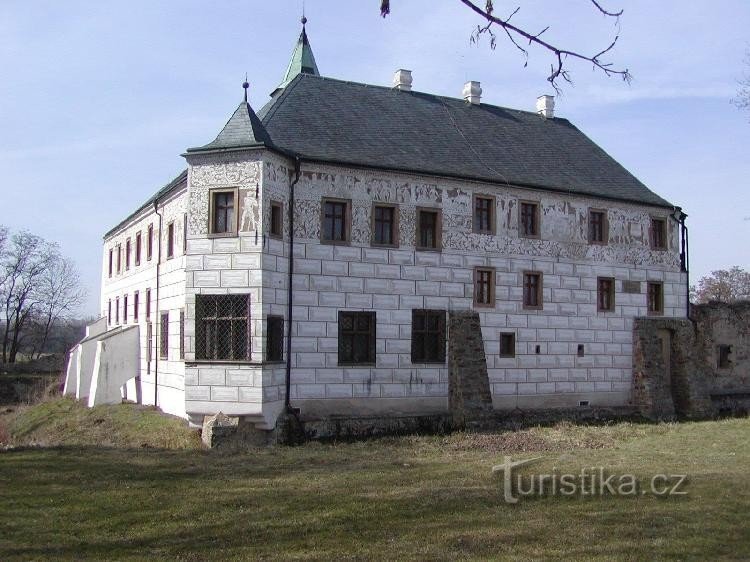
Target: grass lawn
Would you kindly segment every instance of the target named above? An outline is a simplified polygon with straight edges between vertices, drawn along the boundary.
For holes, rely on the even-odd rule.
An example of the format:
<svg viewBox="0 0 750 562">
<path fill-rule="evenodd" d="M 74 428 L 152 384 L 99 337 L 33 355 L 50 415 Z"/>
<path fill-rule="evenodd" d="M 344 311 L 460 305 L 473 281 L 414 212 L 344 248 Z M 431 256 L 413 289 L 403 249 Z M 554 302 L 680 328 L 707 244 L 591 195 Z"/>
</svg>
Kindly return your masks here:
<svg viewBox="0 0 750 562">
<path fill-rule="evenodd" d="M 201 450 L 189 434 L 171 418 L 159 423 L 156 412 L 125 406 L 99 410 L 94 418 L 85 417 L 71 401 L 57 400 L 41 414 L 33 408 L 14 415 L 7 425 L 19 442 L 60 442 L 60 428 L 50 429 L 52 418 L 75 418 L 83 428 L 70 446 L 13 449 L 0 453 L 0 559 L 127 559 L 204 560 L 290 558 L 325 560 L 348 559 L 439 559 L 473 558 L 542 559 L 750 559 L 750 419 L 695 423 L 648 425 L 619 424 L 603 427 L 560 426 L 509 433 L 392 438 L 345 444 L 310 443 L 302 447 L 258 449 L 233 454 Z M 490 471 L 507 453 L 515 459 L 543 457 L 525 472 L 580 472 L 581 468 L 602 465 L 615 474 L 632 473 L 646 480 L 656 473 L 689 474 L 686 497 L 558 497 L 524 498 L 512 506 L 503 501 L 500 476 Z M 106 419 L 91 426 L 90 431 L 105 424 L 111 447 L 99 447 L 85 436 L 94 419 Z M 140 446 L 129 426 L 146 423 Z M 168 448 L 153 448 L 160 438 Z"/>
</svg>

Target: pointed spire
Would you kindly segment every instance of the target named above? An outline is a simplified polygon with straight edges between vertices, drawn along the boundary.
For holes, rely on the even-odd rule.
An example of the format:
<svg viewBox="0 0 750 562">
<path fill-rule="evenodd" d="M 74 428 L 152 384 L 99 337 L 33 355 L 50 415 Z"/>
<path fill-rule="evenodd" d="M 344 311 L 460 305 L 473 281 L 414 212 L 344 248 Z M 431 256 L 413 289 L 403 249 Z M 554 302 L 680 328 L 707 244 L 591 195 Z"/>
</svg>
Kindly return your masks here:
<svg viewBox="0 0 750 562">
<path fill-rule="evenodd" d="M 307 19 L 303 11 L 303 15 L 301 19 L 302 29 L 291 58 L 284 77 L 281 83 L 271 95 L 274 95 L 285 87 L 299 74 L 309 74 L 319 76 L 320 75 L 306 31 L 306 27 Z"/>
</svg>

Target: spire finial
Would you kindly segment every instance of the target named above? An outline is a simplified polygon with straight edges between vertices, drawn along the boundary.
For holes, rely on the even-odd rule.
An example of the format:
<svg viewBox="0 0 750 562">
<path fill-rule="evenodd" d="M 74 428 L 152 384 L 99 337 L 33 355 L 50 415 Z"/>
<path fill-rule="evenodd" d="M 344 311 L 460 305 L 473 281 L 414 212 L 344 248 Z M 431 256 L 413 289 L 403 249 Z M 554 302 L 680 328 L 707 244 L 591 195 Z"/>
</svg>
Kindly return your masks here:
<svg viewBox="0 0 750 562">
<path fill-rule="evenodd" d="M 305 1 L 303 0 L 302 3 L 302 16 L 301 20 L 300 20 L 303 26 L 304 27 L 307 22 L 307 19 L 305 15 Z"/>
<path fill-rule="evenodd" d="M 248 98 L 248 92 L 249 84 L 247 80 L 247 74 L 246 72 L 245 80 L 242 85 L 242 86 L 244 90 L 244 100 L 247 104 Z"/>
</svg>

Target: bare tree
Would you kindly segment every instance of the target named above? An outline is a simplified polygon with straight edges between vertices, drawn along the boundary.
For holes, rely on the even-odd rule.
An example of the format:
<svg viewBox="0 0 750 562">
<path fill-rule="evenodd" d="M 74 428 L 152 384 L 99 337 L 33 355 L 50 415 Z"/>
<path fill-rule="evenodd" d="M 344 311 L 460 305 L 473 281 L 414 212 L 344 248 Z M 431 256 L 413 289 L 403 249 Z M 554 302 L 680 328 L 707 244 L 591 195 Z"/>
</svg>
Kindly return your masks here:
<svg viewBox="0 0 750 562">
<path fill-rule="evenodd" d="M 484 35 L 489 36 L 490 46 L 493 50 L 496 46 L 496 36 L 495 29 L 500 29 L 525 59 L 524 67 L 528 64 L 529 52 L 526 47 L 533 46 L 545 49 L 553 54 L 553 62 L 550 66 L 550 73 L 547 79 L 558 94 L 560 90 L 560 80 L 572 84 L 571 75 L 565 66 L 569 58 L 590 63 L 594 69 L 601 71 L 607 76 L 618 76 L 629 83 L 632 77 L 628 69 L 618 69 L 613 67 L 612 63 L 604 61 L 602 57 L 608 54 L 615 46 L 619 38 L 616 34 L 608 46 L 590 55 L 563 48 L 542 38 L 543 34 L 549 30 L 549 24 L 536 32 L 531 32 L 515 25 L 511 20 L 521 10 L 519 5 L 504 18 L 496 16 L 493 0 L 486 0 L 483 8 L 470 0 L 458 0 L 463 4 L 483 18 L 487 22 L 483 25 L 478 25 L 471 35 L 471 41 L 476 42 Z M 605 9 L 598 0 L 589 0 L 594 10 L 611 19 L 618 25 L 623 10 L 613 11 Z M 386 17 L 390 12 L 390 0 L 381 0 L 381 16 Z"/>
<path fill-rule="evenodd" d="M 739 81 L 739 89 L 736 97 L 731 100 L 736 105 L 738 109 L 750 111 L 750 49 L 748 49 L 745 56 L 746 73 L 744 75 Z"/>
<path fill-rule="evenodd" d="M 742 300 L 750 300 L 750 272 L 745 271 L 737 265 L 727 270 L 719 270 L 713 271 L 710 275 L 702 277 L 698 283 L 698 287 L 691 287 L 691 301 L 698 303 L 706 303 L 710 301 L 718 301 L 730 303 Z"/>
</svg>

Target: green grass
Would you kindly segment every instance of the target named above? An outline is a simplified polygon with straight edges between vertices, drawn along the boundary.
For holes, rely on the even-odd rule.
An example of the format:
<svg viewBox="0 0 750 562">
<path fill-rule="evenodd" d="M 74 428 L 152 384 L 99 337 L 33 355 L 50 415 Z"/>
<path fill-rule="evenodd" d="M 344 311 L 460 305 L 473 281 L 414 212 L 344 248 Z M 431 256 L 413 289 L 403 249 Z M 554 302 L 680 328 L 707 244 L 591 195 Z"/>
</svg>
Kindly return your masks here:
<svg viewBox="0 0 750 562">
<path fill-rule="evenodd" d="M 750 419 L 737 419 L 712 422 L 650 425 L 616 424 L 599 428 L 566 424 L 511 433 L 392 438 L 345 444 L 313 444 L 292 448 L 253 449 L 238 454 L 194 449 L 152 449 L 131 445 L 106 448 L 79 441 L 77 446 L 17 449 L 0 454 L 0 559 L 132 559 L 197 560 L 294 559 L 317 560 L 360 559 L 544 559 L 685 560 L 747 559 L 750 555 L 750 526 L 746 515 L 750 504 Z M 543 457 L 527 472 L 578 471 L 583 467 L 605 465 L 611 472 L 632 473 L 643 478 L 662 473 L 689 473 L 688 496 L 661 499 L 654 497 L 541 497 L 509 505 L 503 502 L 500 481 L 490 470 L 506 453 L 516 458 Z M 129 436 L 122 426 L 156 413 L 126 406 L 111 409 L 117 431 Z M 45 414 L 27 414 L 13 420 L 13 431 L 33 432 L 50 424 L 41 418 L 56 415 L 48 409 Z"/>
</svg>

